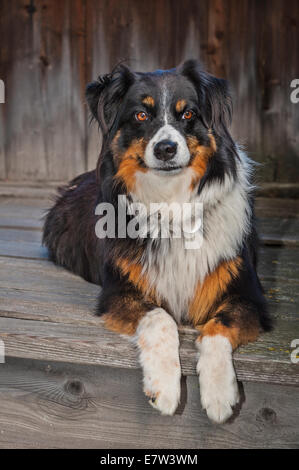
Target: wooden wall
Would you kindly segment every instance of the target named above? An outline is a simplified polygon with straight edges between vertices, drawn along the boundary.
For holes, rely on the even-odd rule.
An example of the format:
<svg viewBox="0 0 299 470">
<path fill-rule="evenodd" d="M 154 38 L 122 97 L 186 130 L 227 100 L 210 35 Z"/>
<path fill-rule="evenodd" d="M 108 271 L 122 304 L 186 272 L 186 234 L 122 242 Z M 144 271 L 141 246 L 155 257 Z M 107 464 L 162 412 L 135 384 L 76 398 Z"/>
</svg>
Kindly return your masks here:
<svg viewBox="0 0 299 470">
<path fill-rule="evenodd" d="M 88 112 L 84 100 L 85 84 L 100 73 L 109 71 L 117 61 L 124 59 L 135 69 L 143 70 L 172 67 L 186 58 L 201 58 L 210 72 L 231 80 L 235 96 L 235 108 L 233 134 L 246 145 L 256 160 L 265 163 L 259 170 L 263 181 L 296 182 L 299 176 L 299 106 L 290 102 L 290 80 L 299 77 L 299 2 L 295 0 L 180 0 L 0 0 L 0 77 L 6 83 L 6 104 L 0 104 L 0 179 L 19 180 L 65 180 L 89 168 L 93 168 L 99 151 L 100 141 L 97 129 L 88 125 Z"/>
</svg>

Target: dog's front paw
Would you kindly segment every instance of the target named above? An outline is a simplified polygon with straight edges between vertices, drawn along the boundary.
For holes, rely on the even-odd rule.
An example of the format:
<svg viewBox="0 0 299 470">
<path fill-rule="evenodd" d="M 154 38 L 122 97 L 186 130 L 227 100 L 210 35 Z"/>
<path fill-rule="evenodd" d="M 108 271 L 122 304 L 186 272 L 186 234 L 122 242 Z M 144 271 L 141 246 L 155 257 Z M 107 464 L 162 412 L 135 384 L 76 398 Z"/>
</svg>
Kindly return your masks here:
<svg viewBox="0 0 299 470">
<path fill-rule="evenodd" d="M 181 376 L 179 364 L 174 363 L 171 369 L 171 375 L 164 370 L 163 365 L 160 364 L 157 369 L 149 374 L 145 374 L 144 379 L 144 393 L 150 398 L 149 402 L 154 408 L 159 410 L 164 415 L 173 415 L 176 410 L 180 400 L 180 378 Z"/>
<path fill-rule="evenodd" d="M 144 378 L 144 392 L 150 399 L 150 404 L 164 415 L 170 415 L 174 414 L 180 399 L 180 386 L 181 370 L 179 356 L 179 340 L 177 326 L 175 322 L 166 311 L 161 308 L 156 308 L 146 314 L 139 324 L 136 337 L 136 341 L 140 351 L 140 361 L 143 368 Z"/>
<path fill-rule="evenodd" d="M 224 423 L 233 413 L 233 408 L 239 401 L 239 395 L 237 382 L 232 360 L 232 349 L 228 339 L 220 335 L 214 336 L 207 336 L 203 338 L 199 346 L 200 352 L 200 356 L 197 367 L 197 371 L 199 375 L 200 390 L 202 406 L 206 411 L 209 418 L 216 423 Z"/>
</svg>

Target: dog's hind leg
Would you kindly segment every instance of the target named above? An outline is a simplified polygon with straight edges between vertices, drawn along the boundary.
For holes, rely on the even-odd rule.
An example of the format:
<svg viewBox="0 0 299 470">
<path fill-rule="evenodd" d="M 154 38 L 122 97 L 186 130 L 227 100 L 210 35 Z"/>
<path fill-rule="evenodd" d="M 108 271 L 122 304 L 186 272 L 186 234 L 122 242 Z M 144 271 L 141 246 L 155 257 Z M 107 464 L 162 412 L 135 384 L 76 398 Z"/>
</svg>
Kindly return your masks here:
<svg viewBox="0 0 299 470">
<path fill-rule="evenodd" d="M 65 187 L 59 189 L 59 194 L 54 205 L 48 212 L 45 221 L 43 233 L 43 243 L 48 249 L 50 259 L 60 265 L 81 276 L 88 281 L 98 284 L 101 282 L 101 274 L 102 258 L 101 241 L 96 237 L 95 226 L 98 218 L 95 214 L 95 210 L 98 192 L 98 186 L 96 180 L 95 171 L 91 171 L 76 178 Z"/>
</svg>

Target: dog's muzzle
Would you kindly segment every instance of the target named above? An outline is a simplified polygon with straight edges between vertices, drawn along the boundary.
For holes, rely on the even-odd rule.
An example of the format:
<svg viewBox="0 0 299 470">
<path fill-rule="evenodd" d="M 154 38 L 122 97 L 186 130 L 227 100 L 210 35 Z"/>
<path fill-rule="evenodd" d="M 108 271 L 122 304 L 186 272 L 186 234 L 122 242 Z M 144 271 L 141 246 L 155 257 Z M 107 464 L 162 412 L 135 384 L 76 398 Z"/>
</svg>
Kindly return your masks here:
<svg viewBox="0 0 299 470">
<path fill-rule="evenodd" d="M 148 144 L 145 153 L 145 164 L 150 168 L 154 170 L 171 172 L 178 171 L 188 165 L 190 158 L 190 153 L 184 137 L 180 132 L 170 125 L 165 125 L 154 135 Z"/>
</svg>

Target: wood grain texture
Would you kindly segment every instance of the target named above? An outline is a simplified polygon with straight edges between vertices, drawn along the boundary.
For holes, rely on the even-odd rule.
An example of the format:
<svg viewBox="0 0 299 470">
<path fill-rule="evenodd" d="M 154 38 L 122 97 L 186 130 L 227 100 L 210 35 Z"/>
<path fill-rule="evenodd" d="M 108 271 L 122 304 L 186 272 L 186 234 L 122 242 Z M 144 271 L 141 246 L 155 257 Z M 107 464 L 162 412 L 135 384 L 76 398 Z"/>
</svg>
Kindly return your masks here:
<svg viewBox="0 0 299 470">
<path fill-rule="evenodd" d="M 0 0 L 1 15 L 0 22 L 0 74 L 6 85 L 7 97 L 6 103 L 0 106 L 0 177 L 19 180 L 58 180 L 67 179 L 95 166 L 102 141 L 96 126 L 89 126 L 84 94 L 85 83 L 108 71 L 118 62 L 124 59 L 133 68 L 141 71 L 172 67 L 189 58 L 202 59 L 210 72 L 230 80 L 234 93 L 235 109 L 233 127 L 233 135 L 247 146 L 253 158 L 264 164 L 259 168 L 261 180 L 271 182 L 299 182 L 298 148 L 299 106 L 290 101 L 290 83 L 297 75 L 299 67 L 298 40 L 299 2 L 295 0 L 284 2 L 280 0 L 154 0 L 147 1 L 123 0 L 50 0 L 35 2 L 31 11 L 27 0 Z"/>
<path fill-rule="evenodd" d="M 5 164 L 5 175 L 7 179 L 24 180 L 67 179 L 85 170 L 85 141 L 86 109 L 84 105 L 84 88 L 85 84 L 84 63 L 84 29 L 85 25 L 84 2 L 77 0 L 34 2 L 34 6 L 31 10 L 28 1 L 24 0 L 9 1 L 1 0 L 1 19 L 0 28 L 1 48 L 0 67 L 2 78 L 6 85 L 6 102 L 0 117 L 0 129 L 5 124 L 4 141 L 4 150 L 1 154 Z"/>
<path fill-rule="evenodd" d="M 53 201 L 50 198 L 44 199 L 35 198 L 37 199 L 17 198 L 8 198 L 2 197 L 0 200 L 0 227 L 11 228 L 38 230 L 42 229 L 44 221 L 44 217 L 48 209 L 53 205 Z"/>
<path fill-rule="evenodd" d="M 264 182 L 259 184 L 258 192 L 259 196 L 263 197 L 274 198 L 290 198 L 299 199 L 299 182 L 291 183 L 281 183 L 277 182 L 271 183 Z"/>
<path fill-rule="evenodd" d="M 298 424 L 299 410 L 296 404 L 299 398 L 298 388 L 249 383 L 244 383 L 241 387 L 242 404 L 228 423 L 221 425 L 215 425 L 209 421 L 200 404 L 198 381 L 197 377 L 189 377 L 182 382 L 182 397 L 180 406 L 173 417 L 162 416 L 150 406 L 142 392 L 142 376 L 140 371 L 91 366 L 87 367 L 73 364 L 9 359 L 5 365 L 1 365 L 0 388 L 0 448 L 101 448 L 105 449 L 122 448 L 200 449 L 209 448 L 299 448 L 299 436 Z"/>
<path fill-rule="evenodd" d="M 285 218 L 299 218 L 299 199 L 284 198 L 280 197 L 268 196 L 270 197 L 257 197 L 255 201 L 255 208 L 258 218 L 272 218 L 276 217 Z"/>
<path fill-rule="evenodd" d="M 48 199 L 54 197 L 59 186 L 63 186 L 67 182 L 53 181 L 42 182 L 34 181 L 22 181 L 22 183 L 14 181 L 1 181 L 0 188 L 0 197 L 20 198 L 43 199 Z"/>
<path fill-rule="evenodd" d="M 139 368 L 136 350 L 127 339 L 105 329 L 100 318 L 95 326 L 83 326 L 42 321 L 16 319 L 9 317 L 0 317 L 0 337 L 5 343 L 6 357 L 14 357 L 39 360 L 48 360 L 89 365 L 102 365 L 130 369 Z M 253 345 L 240 349 L 234 356 L 234 362 L 238 379 L 249 381 L 299 386 L 298 364 L 292 364 L 290 358 L 290 344 L 294 337 L 294 333 L 288 327 L 296 327 L 295 323 L 286 325 L 286 323 L 278 322 L 279 333 L 262 337 Z M 183 375 L 196 375 L 196 365 L 198 354 L 195 347 L 196 332 L 187 328 L 180 328 L 180 357 Z"/>
</svg>

